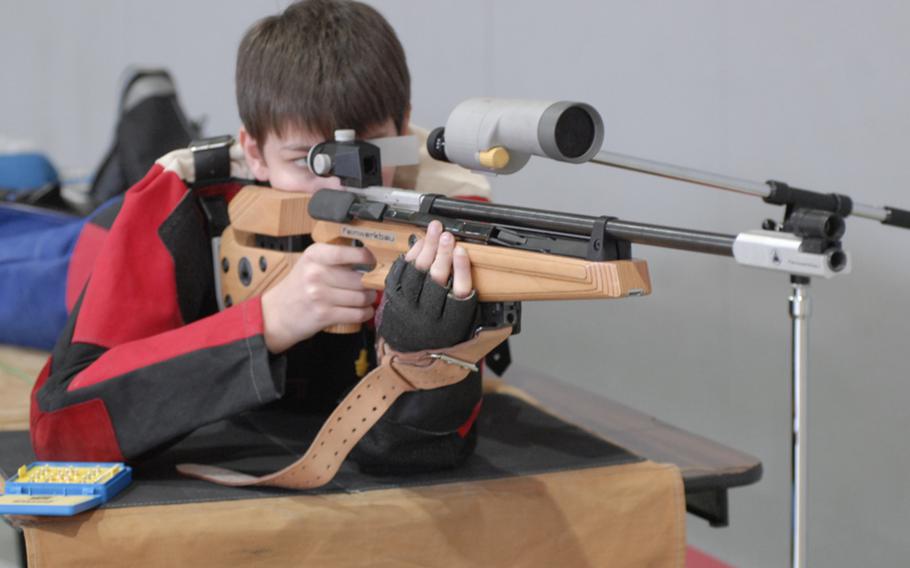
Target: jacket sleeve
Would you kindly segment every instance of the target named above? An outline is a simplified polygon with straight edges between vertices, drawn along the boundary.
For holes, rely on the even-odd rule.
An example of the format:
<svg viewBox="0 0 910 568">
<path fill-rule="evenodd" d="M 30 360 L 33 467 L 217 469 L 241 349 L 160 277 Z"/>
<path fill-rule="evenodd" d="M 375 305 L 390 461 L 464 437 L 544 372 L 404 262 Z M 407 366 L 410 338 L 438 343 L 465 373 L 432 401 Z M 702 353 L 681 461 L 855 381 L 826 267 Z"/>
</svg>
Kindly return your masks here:
<svg viewBox="0 0 910 568">
<path fill-rule="evenodd" d="M 30 422 L 33 448 L 39 459 L 117 461 L 134 458 L 211 422 L 279 398 L 284 386 L 284 357 L 272 357 L 265 348 L 260 300 L 255 297 L 220 312 L 215 311 L 209 245 L 192 195 L 178 176 L 157 163 L 145 178 L 127 192 L 124 204 L 101 248 L 89 278 L 48 361 L 33 390 Z"/>
</svg>

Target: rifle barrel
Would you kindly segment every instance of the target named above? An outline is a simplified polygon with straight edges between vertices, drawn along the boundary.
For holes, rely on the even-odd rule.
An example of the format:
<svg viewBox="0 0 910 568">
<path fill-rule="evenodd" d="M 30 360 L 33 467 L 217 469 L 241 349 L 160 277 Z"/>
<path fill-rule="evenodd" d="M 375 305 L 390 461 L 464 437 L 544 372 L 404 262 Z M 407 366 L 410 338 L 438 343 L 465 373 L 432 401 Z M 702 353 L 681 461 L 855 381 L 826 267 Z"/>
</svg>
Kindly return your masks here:
<svg viewBox="0 0 910 568">
<path fill-rule="evenodd" d="M 514 226 L 592 237 L 596 225 L 603 217 L 549 211 L 523 207 L 462 200 L 438 196 L 432 202 L 428 213 L 476 221 L 498 223 Z M 736 237 L 731 235 L 626 221 L 607 217 L 604 230 L 611 237 L 639 244 L 733 257 L 733 243 Z"/>
<path fill-rule="evenodd" d="M 736 237 L 731 235 L 649 224 L 631 222 L 615 219 L 607 222 L 606 227 L 607 231 L 611 236 L 638 244 L 732 257 L 733 253 L 733 244 Z"/>
</svg>

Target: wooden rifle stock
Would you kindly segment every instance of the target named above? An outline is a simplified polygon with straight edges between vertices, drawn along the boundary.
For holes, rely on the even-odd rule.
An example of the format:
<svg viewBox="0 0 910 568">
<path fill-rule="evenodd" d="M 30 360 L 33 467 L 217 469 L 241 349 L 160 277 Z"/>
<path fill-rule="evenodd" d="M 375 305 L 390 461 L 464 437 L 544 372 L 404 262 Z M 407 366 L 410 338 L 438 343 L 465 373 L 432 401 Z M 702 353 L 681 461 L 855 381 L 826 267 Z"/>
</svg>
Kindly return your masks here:
<svg viewBox="0 0 910 568">
<path fill-rule="evenodd" d="M 222 293 L 234 303 L 264 292 L 285 277 L 302 252 L 293 244 L 300 235 L 311 235 L 314 242 L 349 244 L 356 240 L 371 251 L 377 264 L 363 276 L 364 286 L 382 291 L 388 271 L 397 257 L 407 251 L 415 240 L 424 237 L 424 232 L 418 227 L 390 222 L 354 221 L 339 223 L 312 219 L 306 211 L 311 195 L 248 185 L 229 204 L 230 225 L 223 233 L 221 243 L 222 271 Z M 481 302 L 620 298 L 650 294 L 651 289 L 647 263 L 641 260 L 596 261 L 460 241 L 471 261 L 473 283 Z M 335 333 L 351 333 L 359 330 L 359 325 L 334 327 L 328 331 Z"/>
</svg>

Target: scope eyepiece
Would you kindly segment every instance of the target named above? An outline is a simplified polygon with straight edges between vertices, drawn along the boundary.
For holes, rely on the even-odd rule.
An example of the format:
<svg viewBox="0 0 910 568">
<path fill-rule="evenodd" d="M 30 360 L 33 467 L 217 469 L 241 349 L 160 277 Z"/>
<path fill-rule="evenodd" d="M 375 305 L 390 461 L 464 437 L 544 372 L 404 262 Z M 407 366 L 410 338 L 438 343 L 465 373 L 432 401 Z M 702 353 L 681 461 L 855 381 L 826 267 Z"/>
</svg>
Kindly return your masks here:
<svg viewBox="0 0 910 568">
<path fill-rule="evenodd" d="M 445 152 L 445 127 L 438 127 L 429 132 L 427 139 L 426 145 L 428 153 L 435 160 L 448 162 L 449 160 Z"/>
</svg>

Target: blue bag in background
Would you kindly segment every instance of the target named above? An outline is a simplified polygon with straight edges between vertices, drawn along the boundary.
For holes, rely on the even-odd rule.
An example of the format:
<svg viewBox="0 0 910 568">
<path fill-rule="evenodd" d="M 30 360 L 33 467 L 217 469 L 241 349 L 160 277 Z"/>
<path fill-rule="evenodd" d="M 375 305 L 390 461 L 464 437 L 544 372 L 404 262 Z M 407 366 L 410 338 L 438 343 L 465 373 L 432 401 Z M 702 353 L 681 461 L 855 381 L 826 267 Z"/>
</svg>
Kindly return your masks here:
<svg viewBox="0 0 910 568">
<path fill-rule="evenodd" d="M 67 320 L 67 280 L 77 242 L 85 225 L 122 200 L 122 193 L 144 176 L 157 158 L 176 148 L 185 147 L 200 134 L 198 124 L 187 119 L 177 99 L 176 88 L 169 73 L 162 69 L 132 69 L 127 72 L 118 107 L 114 141 L 77 201 L 65 190 L 74 188 L 73 183 L 62 184 L 52 163 L 43 154 L 30 150 L 23 144 L 0 140 L 0 343 L 50 350 Z M 102 240 L 95 239 L 92 246 L 79 246 L 79 267 L 90 267 Z M 114 221 L 105 217 L 102 230 Z M 73 288 L 82 287 L 78 281 Z"/>
<path fill-rule="evenodd" d="M 2 144 L 0 144 L 0 190 L 6 200 L 11 200 L 21 192 L 59 184 L 59 175 L 47 156 L 41 153 L 27 150 L 17 151 L 5 151 Z"/>
<path fill-rule="evenodd" d="M 72 251 L 81 230 L 87 219 L 20 205 L 0 204 L 0 323 L 0 343 L 45 349 L 51 349 L 66 320 L 65 296 L 67 272 Z"/>
</svg>

